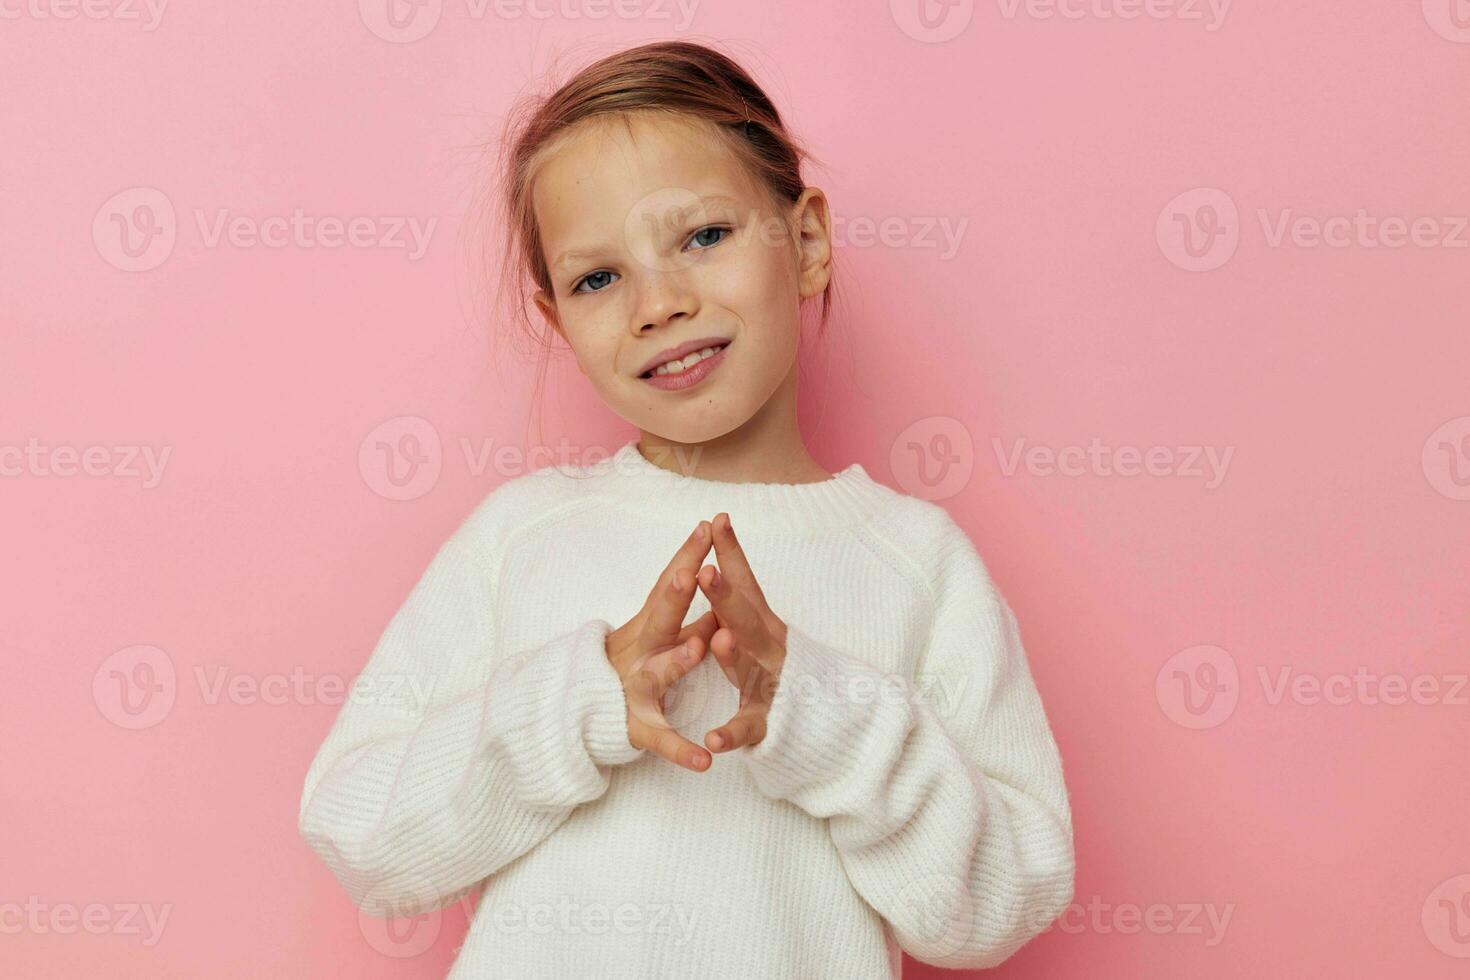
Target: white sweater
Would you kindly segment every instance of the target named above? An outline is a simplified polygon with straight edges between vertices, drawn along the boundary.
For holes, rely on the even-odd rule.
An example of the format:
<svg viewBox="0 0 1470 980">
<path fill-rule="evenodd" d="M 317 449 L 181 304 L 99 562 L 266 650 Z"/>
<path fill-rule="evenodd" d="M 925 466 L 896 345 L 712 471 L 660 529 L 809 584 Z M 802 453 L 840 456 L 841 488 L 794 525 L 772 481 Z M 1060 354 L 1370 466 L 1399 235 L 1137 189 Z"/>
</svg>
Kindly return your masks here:
<svg viewBox="0 0 1470 980">
<path fill-rule="evenodd" d="M 1071 817 L 1061 763 L 1011 612 L 966 534 L 941 507 L 878 484 L 855 462 L 827 481 L 803 484 L 730 483 L 682 476 L 644 460 L 634 439 L 593 465 L 540 469 L 494 488 L 444 544 L 388 625 L 343 707 L 305 776 L 299 831 L 365 914 L 410 914 L 443 907 L 484 886 L 451 978 L 629 978 L 890 978 L 900 976 L 900 947 L 919 961 L 951 968 L 990 968 L 1057 918 L 1073 897 L 1074 859 Z M 772 610 L 788 625 L 787 654 L 762 743 L 715 756 L 707 772 L 690 772 L 628 743 L 623 690 L 604 653 L 604 636 L 636 614 L 675 551 L 699 521 L 726 510 Z M 739 694 L 708 655 L 665 699 L 674 728 L 696 743 L 735 712 Z M 687 623 L 710 608 L 697 590 Z"/>
</svg>

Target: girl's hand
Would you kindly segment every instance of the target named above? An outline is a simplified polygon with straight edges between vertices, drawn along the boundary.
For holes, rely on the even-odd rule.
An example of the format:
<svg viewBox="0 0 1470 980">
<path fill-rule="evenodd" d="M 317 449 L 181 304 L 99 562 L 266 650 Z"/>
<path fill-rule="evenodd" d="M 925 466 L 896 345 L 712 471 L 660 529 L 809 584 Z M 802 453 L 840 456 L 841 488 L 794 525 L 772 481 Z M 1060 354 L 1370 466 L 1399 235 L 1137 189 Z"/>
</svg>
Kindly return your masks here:
<svg viewBox="0 0 1470 980">
<path fill-rule="evenodd" d="M 662 701 L 666 691 L 702 660 L 717 625 L 713 610 L 681 630 L 694 594 L 696 571 L 711 545 L 710 524 L 703 520 L 671 560 L 639 612 L 625 625 L 609 632 L 605 642 L 605 654 L 624 684 L 629 742 L 697 773 L 706 770 L 713 760 L 709 752 L 679 735 L 665 718 Z"/>
<path fill-rule="evenodd" d="M 713 520 L 714 548 L 724 574 L 712 564 L 699 569 L 699 586 L 708 598 L 719 625 L 708 645 L 727 678 L 741 692 L 737 712 L 726 724 L 705 734 L 706 745 L 714 752 L 723 752 L 762 741 L 766 731 L 766 721 L 786 655 L 787 624 L 772 612 L 736 538 L 727 513 L 722 512 Z"/>
</svg>

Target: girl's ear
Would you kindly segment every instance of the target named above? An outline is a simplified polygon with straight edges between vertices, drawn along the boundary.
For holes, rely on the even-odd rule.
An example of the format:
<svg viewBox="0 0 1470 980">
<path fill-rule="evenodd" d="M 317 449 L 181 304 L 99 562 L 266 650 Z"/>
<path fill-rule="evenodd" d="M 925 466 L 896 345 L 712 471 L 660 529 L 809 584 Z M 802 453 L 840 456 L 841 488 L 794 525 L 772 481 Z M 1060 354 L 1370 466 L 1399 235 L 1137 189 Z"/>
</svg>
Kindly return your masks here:
<svg viewBox="0 0 1470 980">
<path fill-rule="evenodd" d="M 533 297 L 538 310 L 543 318 L 552 329 L 566 341 L 566 337 L 561 325 L 554 300 L 543 290 L 538 290 Z"/>
<path fill-rule="evenodd" d="M 830 214 L 826 197 L 819 188 L 808 186 L 793 207 L 799 247 L 799 292 L 803 299 L 819 295 L 825 290 L 830 280 L 832 251 Z"/>
<path fill-rule="evenodd" d="M 556 332 L 576 356 L 576 350 L 571 344 L 561 324 L 554 300 L 543 290 L 538 290 L 533 297 L 538 310 L 545 321 Z M 579 355 L 575 359 L 579 372 L 586 375 L 586 371 L 583 366 Z"/>
</svg>

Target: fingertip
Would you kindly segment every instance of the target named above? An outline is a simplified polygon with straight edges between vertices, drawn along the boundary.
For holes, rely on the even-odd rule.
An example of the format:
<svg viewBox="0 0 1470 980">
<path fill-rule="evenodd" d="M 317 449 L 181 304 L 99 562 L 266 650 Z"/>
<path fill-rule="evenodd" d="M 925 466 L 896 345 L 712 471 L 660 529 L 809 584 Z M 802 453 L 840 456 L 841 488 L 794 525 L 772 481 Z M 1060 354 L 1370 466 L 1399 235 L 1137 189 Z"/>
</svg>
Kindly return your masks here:
<svg viewBox="0 0 1470 980">
<path fill-rule="evenodd" d="M 712 751 L 719 751 L 724 747 L 725 743 L 724 737 L 720 732 L 712 731 L 706 735 L 706 743 Z"/>
</svg>

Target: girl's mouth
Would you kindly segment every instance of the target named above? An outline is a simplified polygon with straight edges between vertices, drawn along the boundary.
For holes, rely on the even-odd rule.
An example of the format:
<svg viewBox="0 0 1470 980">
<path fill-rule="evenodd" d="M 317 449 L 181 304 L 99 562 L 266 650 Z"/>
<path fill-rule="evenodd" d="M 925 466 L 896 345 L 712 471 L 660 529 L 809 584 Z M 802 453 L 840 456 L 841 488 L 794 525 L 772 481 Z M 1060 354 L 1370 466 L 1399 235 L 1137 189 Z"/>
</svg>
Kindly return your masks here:
<svg viewBox="0 0 1470 980">
<path fill-rule="evenodd" d="M 691 354 L 680 360 L 667 363 L 640 378 L 650 385 L 664 390 L 684 390 L 700 383 L 714 371 L 723 361 L 729 343 L 712 346 Z"/>
</svg>

